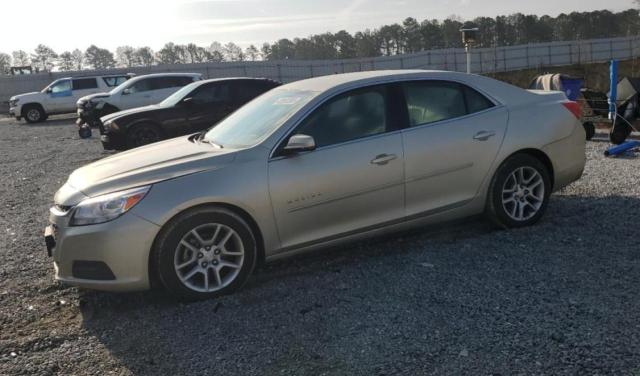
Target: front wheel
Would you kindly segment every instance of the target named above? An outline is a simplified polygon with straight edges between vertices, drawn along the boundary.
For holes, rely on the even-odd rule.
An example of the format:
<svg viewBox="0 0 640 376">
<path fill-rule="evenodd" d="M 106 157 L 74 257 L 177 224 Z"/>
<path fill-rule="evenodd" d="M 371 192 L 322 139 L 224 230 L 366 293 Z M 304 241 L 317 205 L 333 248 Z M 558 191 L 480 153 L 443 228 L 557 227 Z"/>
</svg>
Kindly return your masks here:
<svg viewBox="0 0 640 376">
<path fill-rule="evenodd" d="M 23 115 L 25 119 L 28 123 L 36 123 L 44 121 L 46 118 L 46 114 L 43 109 L 40 105 L 26 105 L 23 111 Z"/>
<path fill-rule="evenodd" d="M 136 125 L 127 131 L 126 139 L 127 147 L 130 148 L 134 148 L 146 145 L 157 142 L 163 139 L 162 133 L 158 127 L 152 124 L 145 124 Z"/>
<path fill-rule="evenodd" d="M 525 154 L 516 154 L 503 163 L 498 169 L 491 183 L 488 199 L 486 213 L 489 218 L 501 228 L 514 228 L 528 226 L 537 222 L 543 216 L 552 189 L 550 175 L 546 166 L 535 157 Z"/>
<path fill-rule="evenodd" d="M 164 286 L 171 293 L 182 300 L 199 300 L 211 298 L 230 293 L 240 288 L 247 280 L 255 267 L 257 251 L 255 238 L 250 228 L 242 218 L 229 210 L 218 208 L 200 208 L 179 215 L 167 225 L 159 237 L 155 253 L 155 267 Z"/>
</svg>

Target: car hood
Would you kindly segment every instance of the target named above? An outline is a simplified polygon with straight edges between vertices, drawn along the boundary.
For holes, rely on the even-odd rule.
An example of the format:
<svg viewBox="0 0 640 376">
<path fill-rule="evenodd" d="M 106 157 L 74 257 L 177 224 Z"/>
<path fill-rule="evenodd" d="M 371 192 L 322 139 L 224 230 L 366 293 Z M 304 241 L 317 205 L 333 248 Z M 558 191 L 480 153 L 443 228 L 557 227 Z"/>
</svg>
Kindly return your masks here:
<svg viewBox="0 0 640 376">
<path fill-rule="evenodd" d="M 18 99 L 18 100 L 36 96 L 38 96 L 42 93 L 38 92 L 28 92 L 30 93 L 26 93 L 17 95 L 11 97 L 10 100 L 14 100 Z"/>
<path fill-rule="evenodd" d="M 104 92 L 106 93 L 98 93 L 89 95 L 82 97 L 78 100 L 78 103 L 87 102 L 96 99 L 104 98 L 108 98 L 110 95 L 111 94 Z"/>
<path fill-rule="evenodd" d="M 195 173 L 223 168 L 235 159 L 235 150 L 221 149 L 209 144 L 192 141 L 193 136 L 185 136 L 126 151 L 100 160 L 75 170 L 69 177 L 65 185 L 56 193 L 55 204 L 63 206 L 73 206 L 79 203 L 82 199 L 154 183 Z"/>
<path fill-rule="evenodd" d="M 117 112 L 107 115 L 101 118 L 101 122 L 105 123 L 112 120 L 130 115 L 138 114 L 150 111 L 165 109 L 157 105 L 151 105 L 147 106 L 130 109 Z"/>
</svg>

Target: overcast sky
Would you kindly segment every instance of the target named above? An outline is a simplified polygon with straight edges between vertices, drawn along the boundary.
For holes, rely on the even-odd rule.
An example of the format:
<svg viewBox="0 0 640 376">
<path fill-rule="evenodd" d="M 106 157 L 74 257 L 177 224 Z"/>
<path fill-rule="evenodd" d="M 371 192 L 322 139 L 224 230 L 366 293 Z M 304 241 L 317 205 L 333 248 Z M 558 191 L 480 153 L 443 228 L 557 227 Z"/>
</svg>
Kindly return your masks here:
<svg viewBox="0 0 640 376">
<path fill-rule="evenodd" d="M 469 19 L 478 16 L 492 16 L 510 14 L 515 12 L 556 15 L 563 12 L 586 11 L 605 8 L 615 12 L 633 7 L 632 0 L 444 0 L 164 0 L 110 0 L 106 1 L 84 0 L 29 0 L 2 2 L 3 16 L 0 22 L 0 51 L 9 53 L 15 49 L 33 50 L 38 43 L 45 43 L 58 52 L 75 48 L 85 49 L 92 44 L 111 49 L 121 45 L 149 46 L 156 50 L 166 42 L 183 43 L 193 42 L 205 46 L 214 41 L 226 42 L 232 41 L 244 46 L 254 43 L 258 45 L 265 41 L 271 42 L 283 37 L 303 37 L 316 33 L 345 29 L 351 32 L 402 21 L 405 17 L 443 19 L 453 14 Z"/>
</svg>

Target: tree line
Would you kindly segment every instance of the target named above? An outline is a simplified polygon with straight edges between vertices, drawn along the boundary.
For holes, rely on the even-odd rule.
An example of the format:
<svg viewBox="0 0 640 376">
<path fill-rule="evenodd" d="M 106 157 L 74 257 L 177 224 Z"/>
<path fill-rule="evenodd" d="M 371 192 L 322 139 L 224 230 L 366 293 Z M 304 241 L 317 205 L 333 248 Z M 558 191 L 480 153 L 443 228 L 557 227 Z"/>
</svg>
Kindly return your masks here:
<svg viewBox="0 0 640 376">
<path fill-rule="evenodd" d="M 494 17 L 479 17 L 467 22 L 455 15 L 444 20 L 426 19 L 422 21 L 409 17 L 402 22 L 357 32 L 352 34 L 344 30 L 334 33 L 315 34 L 305 38 L 283 39 L 257 47 L 253 45 L 243 48 L 232 42 L 224 44 L 214 42 L 204 48 L 193 43 L 185 44 L 166 43 L 159 51 L 154 51 L 149 47 L 120 46 L 114 52 L 92 45 L 84 52 L 77 49 L 59 54 L 47 46 L 40 43 L 31 54 L 21 50 L 13 51 L 11 55 L 0 52 L 0 73 L 8 74 L 10 66 L 32 66 L 38 70 L 50 71 L 56 69 L 61 71 L 147 66 L 158 64 L 181 64 L 211 62 L 299 59 L 330 59 L 387 56 L 434 49 L 463 47 L 459 29 L 463 27 L 476 27 L 480 29 L 477 47 L 489 47 L 558 41 L 618 37 L 640 34 L 640 13 L 635 8 L 615 13 L 606 10 L 561 14 L 557 17 L 517 14 Z"/>
</svg>

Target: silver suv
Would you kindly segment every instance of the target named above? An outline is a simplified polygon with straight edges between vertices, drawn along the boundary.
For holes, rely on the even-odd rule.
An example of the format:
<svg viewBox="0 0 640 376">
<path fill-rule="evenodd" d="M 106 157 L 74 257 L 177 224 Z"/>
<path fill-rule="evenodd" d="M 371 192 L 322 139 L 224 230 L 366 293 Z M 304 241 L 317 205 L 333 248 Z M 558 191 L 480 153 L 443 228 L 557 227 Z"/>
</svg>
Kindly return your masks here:
<svg viewBox="0 0 640 376">
<path fill-rule="evenodd" d="M 143 290 L 157 283 L 183 299 L 204 299 L 235 290 L 244 283 L 258 264 L 304 251 L 393 230 L 483 213 L 503 228 L 532 225 L 543 216 L 550 193 L 581 177 L 585 162 L 585 131 L 578 120 L 579 106 L 560 93 L 529 92 L 486 77 L 445 72 L 417 71 L 388 71 L 326 76 L 281 86 L 253 100 L 208 131 L 166 141 L 120 153 L 76 170 L 56 194 L 44 240 L 53 256 L 57 279 L 74 285 L 107 290 Z"/>
</svg>

